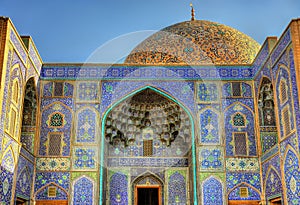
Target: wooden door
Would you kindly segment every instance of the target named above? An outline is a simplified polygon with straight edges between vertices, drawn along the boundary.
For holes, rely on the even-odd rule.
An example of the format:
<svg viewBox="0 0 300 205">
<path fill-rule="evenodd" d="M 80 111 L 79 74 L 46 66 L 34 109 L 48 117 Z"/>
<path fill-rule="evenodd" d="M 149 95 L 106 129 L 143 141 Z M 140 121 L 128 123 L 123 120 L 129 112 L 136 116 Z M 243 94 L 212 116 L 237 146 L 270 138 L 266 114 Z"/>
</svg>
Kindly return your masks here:
<svg viewBox="0 0 300 205">
<path fill-rule="evenodd" d="M 64 200 L 46 200 L 42 201 L 36 201 L 36 205 L 68 205 L 68 201 Z"/>
</svg>

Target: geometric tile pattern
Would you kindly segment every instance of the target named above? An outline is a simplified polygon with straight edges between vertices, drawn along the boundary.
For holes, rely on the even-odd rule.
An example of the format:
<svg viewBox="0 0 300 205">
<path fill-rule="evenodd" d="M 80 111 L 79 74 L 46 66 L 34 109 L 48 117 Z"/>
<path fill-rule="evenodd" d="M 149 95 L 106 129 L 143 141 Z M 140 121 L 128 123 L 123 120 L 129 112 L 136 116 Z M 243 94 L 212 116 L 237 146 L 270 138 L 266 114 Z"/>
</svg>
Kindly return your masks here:
<svg viewBox="0 0 300 205">
<path fill-rule="evenodd" d="M 257 191 L 250 187 L 243 184 L 242 184 L 238 186 L 229 193 L 228 199 L 231 200 L 259 200 L 261 199 L 260 195 Z M 241 187 L 249 189 L 248 190 L 248 197 L 241 197 L 240 194 L 240 188 L 243 188 Z"/>
<path fill-rule="evenodd" d="M 65 192 L 68 192 L 69 189 L 70 173 L 66 172 L 38 172 L 37 174 L 36 172 L 35 185 L 35 192 L 42 188 L 43 187 L 50 184 L 54 184 L 59 186 L 65 190 Z"/>
<path fill-rule="evenodd" d="M 270 149 L 275 145 L 277 144 L 278 139 L 277 132 L 261 132 L 260 135 L 261 135 L 262 147 L 262 152 L 264 153 Z"/>
<path fill-rule="evenodd" d="M 170 176 L 168 180 L 168 203 L 171 204 L 185 205 L 187 203 L 186 190 L 186 182 L 184 176 L 183 176 L 178 172 L 176 172 Z"/>
<path fill-rule="evenodd" d="M 212 102 L 217 101 L 219 96 L 217 84 L 213 83 L 209 83 L 205 82 L 207 83 L 199 83 L 198 86 L 198 100 L 202 102 Z"/>
<path fill-rule="evenodd" d="M 122 81 L 118 82 L 102 82 L 101 109 L 101 114 L 104 113 L 109 106 L 119 100 L 131 93 L 139 89 L 144 88 L 142 89 L 153 88 L 158 89 L 170 96 L 175 96 L 178 101 L 182 103 L 193 112 L 195 108 L 194 95 L 194 83 L 187 81 L 172 82 L 172 81 L 168 82 L 164 81 Z"/>
<path fill-rule="evenodd" d="M 266 183 L 266 197 L 267 199 L 271 199 L 279 196 L 281 197 L 283 196 L 281 179 L 277 173 L 273 168 L 271 168 L 267 179 L 265 185 Z"/>
<path fill-rule="evenodd" d="M 31 195 L 31 189 L 33 181 L 34 166 L 33 163 L 29 162 L 26 158 L 21 155 L 19 158 L 18 165 L 17 179 L 16 186 L 16 191 L 15 195 L 19 197 L 29 200 Z"/>
<path fill-rule="evenodd" d="M 199 150 L 199 160 L 200 170 L 203 171 L 210 171 L 223 170 L 224 168 L 224 157 L 223 148 L 221 147 L 210 147 L 204 146 L 206 147 L 200 147 Z"/>
<path fill-rule="evenodd" d="M 95 142 L 95 137 L 97 133 L 97 129 L 98 125 L 97 115 L 94 110 L 87 108 L 83 109 L 85 110 L 80 110 L 77 115 L 77 127 L 76 142 L 79 143 L 90 143 Z"/>
<path fill-rule="evenodd" d="M 47 151 L 49 146 L 49 141 L 48 134 L 51 133 L 62 133 L 63 135 L 61 142 L 61 152 L 62 156 L 69 156 L 70 154 L 70 135 L 72 124 L 72 114 L 69 107 L 62 103 L 56 102 L 47 107 L 43 110 L 42 109 L 42 114 L 41 118 L 42 122 L 46 122 L 53 117 L 55 113 L 58 116 L 64 116 L 58 120 L 62 120 L 57 122 L 61 123 L 61 126 L 50 126 L 49 127 L 47 123 L 42 123 L 40 130 L 40 138 L 39 155 L 44 156 L 48 155 Z"/>
<path fill-rule="evenodd" d="M 68 199 L 68 195 L 67 192 L 59 187 L 52 184 L 50 184 L 50 185 L 43 188 L 36 193 L 36 199 L 39 200 L 66 200 Z M 49 197 L 48 194 L 48 190 L 49 186 L 55 186 L 56 188 L 56 197 Z"/>
<path fill-rule="evenodd" d="M 99 87 L 98 83 L 90 82 L 80 82 L 78 86 L 77 93 L 77 100 L 82 101 L 95 101 L 99 99 Z"/>
<path fill-rule="evenodd" d="M 247 140 L 246 145 L 247 155 L 250 156 L 256 156 L 256 142 L 254 128 L 254 122 L 253 113 L 244 105 L 240 103 L 236 103 L 236 104 L 229 107 L 225 112 L 224 120 L 226 139 L 226 156 L 234 156 L 235 151 L 235 147 L 236 145 L 234 141 L 233 133 L 246 133 Z M 242 127 L 238 126 L 233 126 L 233 122 L 232 120 L 233 116 L 235 116 L 237 112 L 242 114 L 246 118 L 245 121 L 246 125 Z"/>
<path fill-rule="evenodd" d="M 11 197 L 12 193 L 13 177 L 13 173 L 12 173 L 8 170 L 1 166 L 0 167 L 0 202 L 4 202 L 2 203 L 6 205 L 10 204 Z"/>
<path fill-rule="evenodd" d="M 94 203 L 94 183 L 88 178 L 84 176 L 76 180 L 73 187 L 73 198 L 72 205 L 93 205 Z"/>
<path fill-rule="evenodd" d="M 300 203 L 300 197 L 299 199 L 300 191 L 300 169 L 299 160 L 296 154 L 290 149 L 289 149 L 286 154 L 285 162 L 284 164 L 285 180 L 287 191 L 288 200 L 287 203 L 290 204 L 295 205 Z"/>
<path fill-rule="evenodd" d="M 110 187 L 109 185 L 110 192 L 109 190 L 110 199 L 110 203 L 111 205 L 128 204 L 128 189 L 127 191 L 128 183 L 128 179 L 126 175 L 122 173 L 118 172 L 116 173 L 115 173 L 110 177 L 109 181 Z"/>
<path fill-rule="evenodd" d="M 223 205 L 224 201 L 223 190 L 223 186 L 221 182 L 213 177 L 210 177 L 203 182 L 202 189 L 203 198 L 202 200 L 203 204 L 208 205 Z"/>
<path fill-rule="evenodd" d="M 227 186 L 227 190 L 229 190 L 233 188 L 239 184 L 242 183 L 248 184 L 260 191 L 261 191 L 260 176 L 259 172 L 227 172 L 226 175 Z"/>
<path fill-rule="evenodd" d="M 259 171 L 259 167 L 260 169 L 258 158 L 226 158 L 226 170 L 231 171 Z"/>
<path fill-rule="evenodd" d="M 36 161 L 36 169 L 39 171 L 66 171 L 70 170 L 70 159 L 68 158 L 37 158 Z"/>
<path fill-rule="evenodd" d="M 74 149 L 73 156 L 72 161 L 73 159 L 73 168 L 77 170 L 88 170 L 95 169 L 96 167 L 96 154 L 98 149 L 96 148 L 91 148 L 75 147 Z"/>
<path fill-rule="evenodd" d="M 208 109 L 207 110 L 201 113 L 200 116 L 200 135 L 201 139 L 200 141 L 201 143 L 210 144 L 218 144 L 220 143 L 219 132 L 219 115 L 212 110 Z"/>
</svg>

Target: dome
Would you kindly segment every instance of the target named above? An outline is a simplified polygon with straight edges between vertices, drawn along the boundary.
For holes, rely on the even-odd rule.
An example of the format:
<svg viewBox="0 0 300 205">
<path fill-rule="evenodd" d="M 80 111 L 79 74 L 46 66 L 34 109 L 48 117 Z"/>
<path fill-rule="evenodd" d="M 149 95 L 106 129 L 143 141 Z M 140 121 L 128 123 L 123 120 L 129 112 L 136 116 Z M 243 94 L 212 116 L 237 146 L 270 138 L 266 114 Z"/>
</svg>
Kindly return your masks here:
<svg viewBox="0 0 300 205">
<path fill-rule="evenodd" d="M 239 31 L 230 27 L 217 23 L 201 20 L 195 20 L 178 23 L 165 28 L 155 33 L 142 42 L 136 47 L 131 52 L 126 58 L 125 63 L 133 64 L 152 65 L 162 64 L 189 65 L 240 65 L 251 64 L 259 50 L 260 46 L 255 40 Z"/>
</svg>

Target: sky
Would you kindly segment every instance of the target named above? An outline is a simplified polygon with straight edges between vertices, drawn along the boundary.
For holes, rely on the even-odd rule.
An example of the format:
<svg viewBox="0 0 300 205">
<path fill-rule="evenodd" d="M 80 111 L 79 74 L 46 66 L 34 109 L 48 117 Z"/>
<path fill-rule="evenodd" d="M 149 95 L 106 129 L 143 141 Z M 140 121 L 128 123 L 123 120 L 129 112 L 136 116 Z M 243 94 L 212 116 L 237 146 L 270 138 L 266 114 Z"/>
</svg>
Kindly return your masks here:
<svg viewBox="0 0 300 205">
<path fill-rule="evenodd" d="M 267 36 L 280 36 L 291 20 L 300 17 L 300 0 L 189 0 L 76 0 L 0 0 L 0 16 L 10 17 L 20 35 L 31 35 L 44 62 L 63 62 L 67 63 L 86 62 L 97 52 L 99 56 L 99 62 L 108 63 L 119 61 L 125 56 L 141 41 L 153 33 L 167 26 L 190 19 L 190 2 L 195 6 L 196 19 L 217 22 L 234 28 L 248 35 L 262 45 Z"/>
</svg>

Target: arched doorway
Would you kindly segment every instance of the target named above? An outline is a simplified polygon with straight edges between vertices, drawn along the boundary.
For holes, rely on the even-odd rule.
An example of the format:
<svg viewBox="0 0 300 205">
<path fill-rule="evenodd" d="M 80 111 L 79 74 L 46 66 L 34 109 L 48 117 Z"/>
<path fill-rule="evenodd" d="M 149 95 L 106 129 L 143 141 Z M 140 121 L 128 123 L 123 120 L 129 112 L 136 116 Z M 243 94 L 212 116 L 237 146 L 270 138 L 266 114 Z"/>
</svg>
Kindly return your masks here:
<svg viewBox="0 0 300 205">
<path fill-rule="evenodd" d="M 132 186 L 133 193 L 134 199 L 134 205 L 162 205 L 163 197 L 163 193 L 164 185 L 162 181 L 158 177 L 153 174 L 149 173 L 144 174 L 133 181 Z"/>
<path fill-rule="evenodd" d="M 147 87 L 126 98 L 110 108 L 103 119 L 102 130 L 102 134 L 105 138 L 102 149 L 101 157 L 105 167 L 100 174 L 100 178 L 104 182 L 102 189 L 100 186 L 100 204 L 101 202 L 101 195 L 105 189 L 108 193 L 102 196 L 107 203 L 112 205 L 117 204 L 133 204 L 138 203 L 139 194 L 153 193 L 151 200 L 157 196 L 161 196 L 158 201 L 163 204 L 181 199 L 185 200 L 178 204 L 190 204 L 192 200 L 196 190 L 193 189 L 195 163 L 192 163 L 195 155 L 193 144 L 194 139 L 192 118 L 182 106 L 174 100 L 163 93 L 151 87 Z M 179 185 L 185 192 L 177 192 L 175 186 L 163 186 L 154 184 L 130 186 L 137 177 L 150 172 L 160 178 L 164 184 L 175 184 L 170 182 L 177 181 L 177 177 L 181 179 Z M 176 193 L 177 194 L 168 194 L 166 193 Z"/>
</svg>

